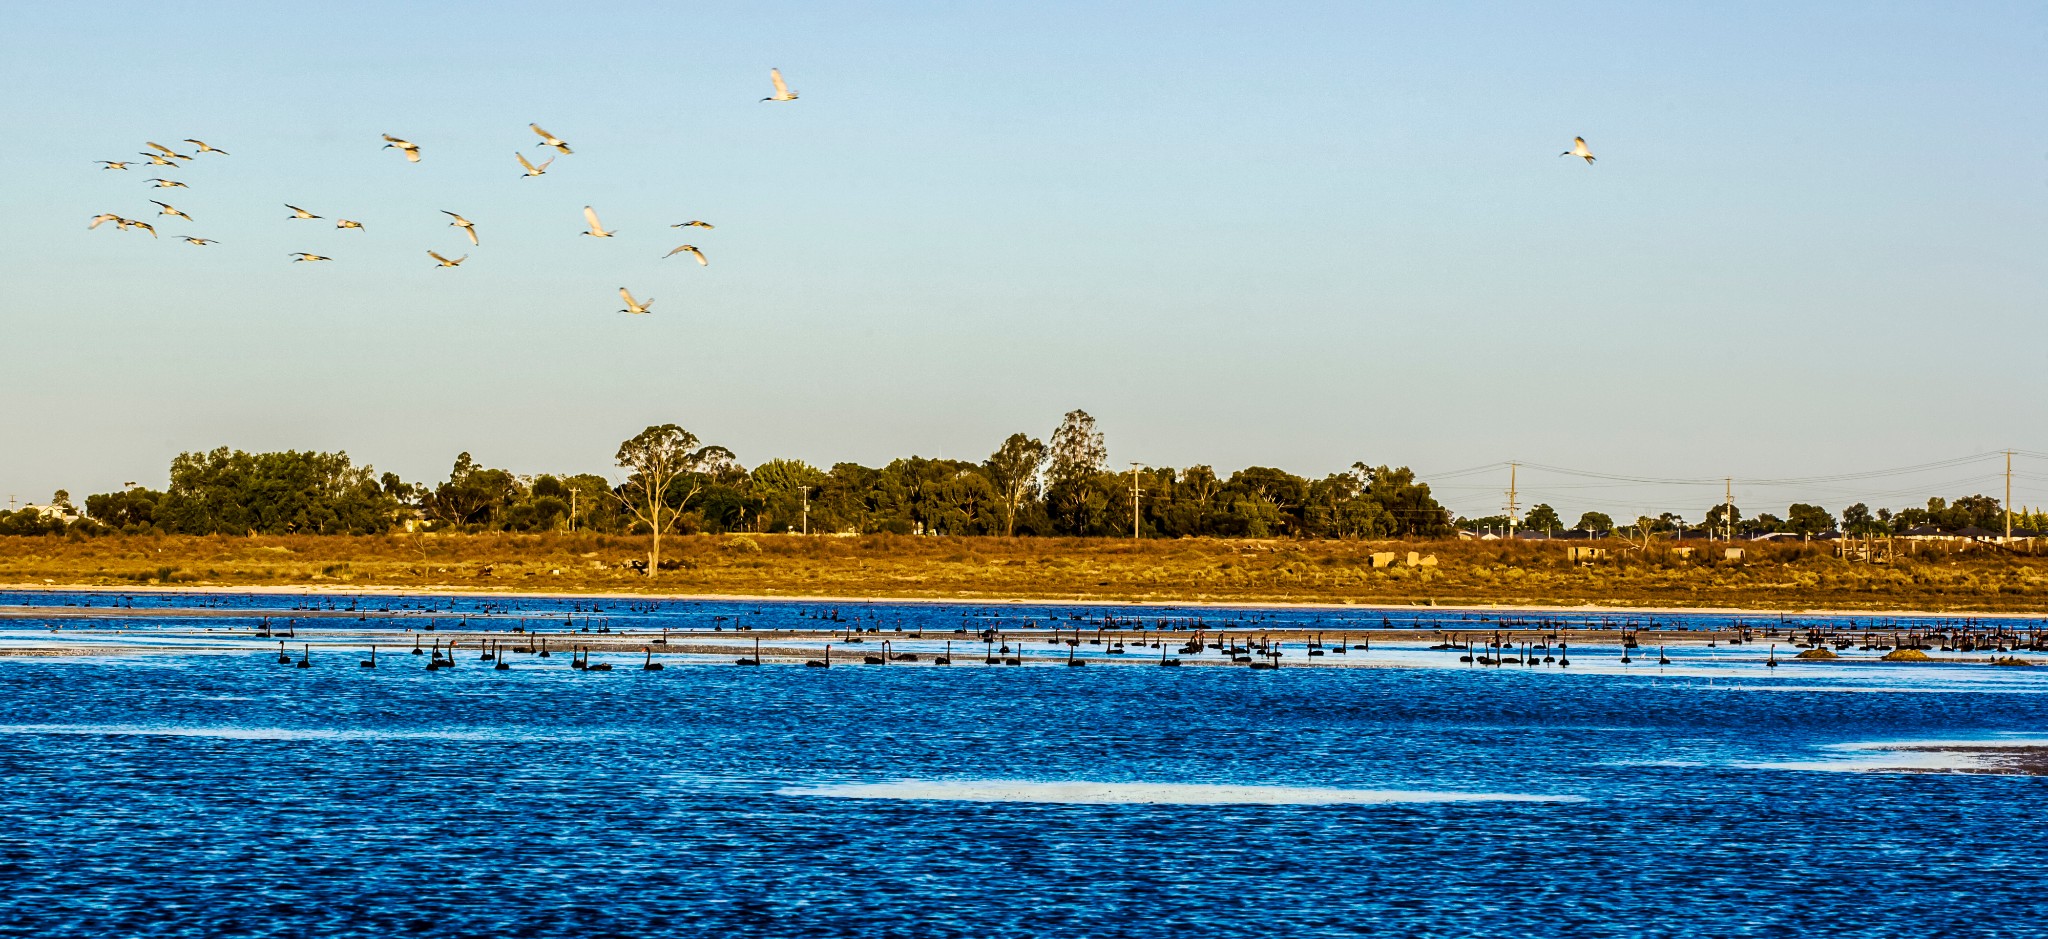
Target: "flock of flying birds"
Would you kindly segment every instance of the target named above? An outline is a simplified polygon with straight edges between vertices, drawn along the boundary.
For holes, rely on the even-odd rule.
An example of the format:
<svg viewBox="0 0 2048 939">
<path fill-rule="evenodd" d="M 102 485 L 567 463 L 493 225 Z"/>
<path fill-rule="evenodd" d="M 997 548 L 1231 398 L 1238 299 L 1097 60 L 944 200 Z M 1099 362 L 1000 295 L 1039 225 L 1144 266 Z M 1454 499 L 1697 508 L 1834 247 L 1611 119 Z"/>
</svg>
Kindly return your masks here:
<svg viewBox="0 0 2048 939">
<path fill-rule="evenodd" d="M 569 144 L 535 123 L 528 126 L 541 140 L 541 146 L 557 152 L 536 165 L 525 154 L 514 152 L 524 178 L 544 176 L 557 157 L 574 153 Z M 196 158 L 150 140 L 141 154 L 151 166 L 173 167 Z M 110 222 L 120 231 L 136 229 L 159 235 L 152 223 L 104 212 L 91 218 L 88 230 Z M 414 142 L 384 133 L 385 149 L 397 149 L 409 163 L 420 163 L 422 148 Z M 778 69 L 769 70 L 773 93 L 764 102 L 796 101 L 799 95 L 788 87 Z M 588 230 L 579 234 L 599 238 L 612 238 L 617 232 L 605 229 L 593 207 L 586 205 L 582 211 Z M 618 289 L 626 308 L 618 311 L 635 315 L 649 313 L 654 299 L 637 300 L 625 286 Z M 475 223 L 454 211 L 440 210 L 453 219 L 448 225 L 461 229 L 473 246 L 481 246 Z M 1575 136 L 1572 148 L 1559 155 L 1582 158 L 1589 166 L 1596 160 L 1584 138 Z M 682 244 L 663 255 L 664 259 L 687 253 L 702 266 L 708 266 L 708 257 L 693 244 Z M 430 249 L 426 252 L 439 268 L 457 268 L 469 258 L 467 254 L 452 259 Z M 157 217 L 170 216 L 190 222 L 193 217 L 165 201 L 149 200 L 159 208 Z M 308 252 L 290 252 L 292 262 L 331 262 L 331 257 Z M 321 216 L 295 205 L 285 204 L 293 220 L 323 220 Z M 158 177 L 147 180 L 155 189 L 189 188 L 184 182 Z M 198 154 L 229 155 L 198 139 L 186 138 Z M 335 227 L 341 230 L 364 230 L 362 221 L 338 218 Z M 134 161 L 97 161 L 106 170 L 126 171 Z M 671 225 L 676 228 L 714 229 L 713 225 L 699 219 Z M 179 237 L 196 247 L 218 243 L 212 239 L 186 235 Z"/>
<path fill-rule="evenodd" d="M 524 178 L 544 176 L 558 155 L 574 153 L 569 144 L 535 123 L 528 126 L 541 140 L 541 146 L 557 152 L 536 165 L 525 154 L 514 152 Z M 153 141 L 146 141 L 147 150 L 139 154 L 153 167 L 175 167 L 196 158 Z M 138 230 L 159 236 L 152 222 L 129 218 L 113 213 L 102 213 L 89 219 L 88 231 L 110 222 L 120 231 Z M 421 147 L 414 142 L 383 133 L 384 149 L 396 149 L 410 163 L 422 162 Z M 787 86 L 778 69 L 769 70 L 774 94 L 760 100 L 767 102 L 797 101 L 798 94 Z M 599 238 L 612 238 L 617 232 L 605 229 L 593 207 L 586 205 L 582 213 L 589 229 L 579 234 Z M 452 219 L 449 225 L 460 229 L 474 247 L 481 244 L 475 223 L 454 211 L 440 210 Z M 619 313 L 648 314 L 654 299 L 637 300 L 626 287 L 618 288 L 625 307 Z M 705 253 L 693 244 L 681 244 L 664 255 L 663 259 L 686 253 L 703 266 L 709 266 Z M 148 200 L 159 208 L 155 218 L 169 216 L 193 222 L 192 216 L 165 201 Z M 439 268 L 458 268 L 470 255 L 450 258 L 430 249 L 426 252 Z M 331 257 L 309 252 L 290 252 L 291 262 L 331 262 Z M 196 154 L 230 155 L 198 139 L 186 138 Z M 286 203 L 292 220 L 325 220 L 322 216 Z M 154 189 L 191 188 L 179 181 L 160 177 L 147 180 Z M 114 161 L 96 161 L 105 170 L 126 171 L 136 160 Z M 336 230 L 365 230 L 361 221 L 343 218 L 336 221 Z M 676 228 L 714 229 L 713 224 L 695 219 L 670 226 Z M 182 234 L 184 242 L 199 247 L 218 243 L 213 239 Z"/>
</svg>

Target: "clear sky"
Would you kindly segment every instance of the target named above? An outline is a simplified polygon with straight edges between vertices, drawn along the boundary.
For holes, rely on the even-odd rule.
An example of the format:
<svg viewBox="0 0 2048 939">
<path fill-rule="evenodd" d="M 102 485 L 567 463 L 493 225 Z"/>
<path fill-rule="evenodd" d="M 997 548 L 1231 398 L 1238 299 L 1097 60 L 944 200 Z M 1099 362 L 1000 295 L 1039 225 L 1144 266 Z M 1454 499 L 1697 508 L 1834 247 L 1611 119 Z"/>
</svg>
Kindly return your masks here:
<svg viewBox="0 0 2048 939">
<path fill-rule="evenodd" d="M 754 464 L 773 457 L 878 463 L 903 454 L 979 459 L 1014 430 L 1046 435 L 1075 406 L 1098 417 L 1115 463 L 1273 465 L 1316 476 L 1362 460 L 1440 472 L 1509 459 L 1648 477 L 1794 477 L 1912 464 L 2012 446 L 2048 452 L 2048 4 L 1964 4 L 664 3 L 34 4 L 11 9 L 0 43 L 9 135 L 0 190 L 0 497 L 163 484 L 171 455 L 209 447 L 334 449 L 415 480 L 442 479 L 458 450 L 518 472 L 608 471 L 617 442 L 651 423 L 676 421 Z M 93 166 L 190 136 L 229 151 L 162 172 Z M 164 238 L 84 227 L 96 212 L 145 217 L 155 196 L 196 218 L 156 220 Z M 539 157 L 536 121 L 574 146 L 542 179 L 521 179 L 513 152 Z M 1663 495 L 1606 491 L 1558 497 L 1564 512 Z M 1467 515 L 1494 511 L 1503 477 L 1450 500 Z M 769 66 L 780 66 L 801 100 L 764 105 Z M 595 205 L 617 238 L 580 238 L 582 205 Z M 618 314 L 620 285 L 655 300 L 652 316 Z M 385 131 L 423 145 L 419 166 L 380 146 Z M 475 219 L 483 242 L 471 249 L 440 209 Z M 1576 134 L 1589 139 L 1598 165 L 1558 157 Z M 660 255 L 686 240 L 705 249 L 712 266 Z M 471 257 L 459 270 L 436 269 L 425 250 Z M 292 250 L 333 256 L 331 264 L 290 264 Z M 695 217 L 719 227 L 686 234 L 667 225 Z M 330 221 L 286 220 L 288 201 Z M 159 174 L 191 188 L 147 189 Z"/>
</svg>

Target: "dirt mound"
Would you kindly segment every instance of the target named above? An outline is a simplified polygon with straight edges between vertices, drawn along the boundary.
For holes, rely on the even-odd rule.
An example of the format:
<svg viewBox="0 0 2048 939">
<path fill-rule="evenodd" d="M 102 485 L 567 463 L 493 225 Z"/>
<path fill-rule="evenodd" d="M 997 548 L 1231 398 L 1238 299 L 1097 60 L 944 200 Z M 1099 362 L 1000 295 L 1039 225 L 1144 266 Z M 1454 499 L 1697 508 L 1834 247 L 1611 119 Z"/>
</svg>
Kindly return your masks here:
<svg viewBox="0 0 2048 939">
<path fill-rule="evenodd" d="M 1930 657 L 1923 651 L 1916 649 L 1898 649 L 1884 655 L 1881 660 L 1894 662 L 1905 661 L 1929 661 Z"/>
<path fill-rule="evenodd" d="M 1795 658 L 1800 659 L 1815 660 L 1838 659 L 1838 655 L 1831 650 L 1824 648 L 1815 648 L 1798 653 Z"/>
</svg>

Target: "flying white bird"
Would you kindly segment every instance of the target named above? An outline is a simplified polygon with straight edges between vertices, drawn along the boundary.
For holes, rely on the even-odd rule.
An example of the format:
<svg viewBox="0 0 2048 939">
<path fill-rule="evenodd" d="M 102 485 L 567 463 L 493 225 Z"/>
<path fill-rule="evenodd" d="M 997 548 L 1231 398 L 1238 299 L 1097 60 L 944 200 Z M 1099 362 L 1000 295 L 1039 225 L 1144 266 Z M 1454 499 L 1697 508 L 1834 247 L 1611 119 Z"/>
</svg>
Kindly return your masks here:
<svg viewBox="0 0 2048 939">
<path fill-rule="evenodd" d="M 333 258 L 302 252 L 290 253 L 294 263 L 304 261 L 329 261 Z"/>
<path fill-rule="evenodd" d="M 125 219 L 115 214 L 109 213 L 103 213 L 94 217 L 89 221 L 88 230 L 96 229 L 98 225 L 108 222 L 115 222 L 118 228 L 125 229 Z"/>
<path fill-rule="evenodd" d="M 180 154 L 165 146 L 152 141 L 146 141 L 147 146 L 160 152 L 164 156 L 171 159 L 191 161 L 191 156 Z"/>
<path fill-rule="evenodd" d="M 771 81 L 775 90 L 772 96 L 760 100 L 765 101 L 793 101 L 798 98 L 798 94 L 788 88 L 778 69 L 771 67 Z"/>
<path fill-rule="evenodd" d="M 288 218 L 299 219 L 318 219 L 323 217 L 311 213 L 304 209 L 290 204 L 286 204 L 287 209 L 292 210 L 293 214 Z"/>
<path fill-rule="evenodd" d="M 515 153 L 515 157 L 524 169 L 524 177 L 535 177 L 544 175 L 555 158 L 551 157 L 536 166 L 529 161 L 521 153 Z"/>
<path fill-rule="evenodd" d="M 1560 154 L 1560 157 L 1567 156 L 1581 157 L 1590 165 L 1595 162 L 1595 157 L 1590 151 L 1584 137 L 1575 137 L 1573 148 Z"/>
<path fill-rule="evenodd" d="M 552 147 L 562 154 L 569 154 L 573 152 L 567 144 L 536 124 L 529 124 L 530 128 L 542 139 L 544 146 Z"/>
<path fill-rule="evenodd" d="M 164 166 L 171 166 L 176 165 L 175 162 L 159 154 L 149 153 L 145 152 L 138 154 L 145 156 L 151 165 Z"/>
<path fill-rule="evenodd" d="M 147 181 L 154 183 L 156 188 L 189 188 L 186 184 L 172 180 L 157 178 L 153 178 Z"/>
<path fill-rule="evenodd" d="M 104 170 L 126 170 L 132 161 L 94 161 L 102 164 Z"/>
<path fill-rule="evenodd" d="M 603 229 L 597 215 L 592 207 L 587 205 L 583 208 L 583 213 L 591 230 L 579 234 L 604 238 L 612 237 L 616 232 Z"/>
<path fill-rule="evenodd" d="M 480 245 L 474 224 L 459 214 L 444 210 L 440 210 L 445 214 L 449 215 L 455 220 L 449 224 L 453 227 L 462 228 L 473 245 Z"/>
<path fill-rule="evenodd" d="M 448 268 L 453 268 L 458 266 L 467 259 L 467 255 L 452 260 L 440 255 L 430 249 L 427 253 L 437 262 L 439 267 Z"/>
<path fill-rule="evenodd" d="M 195 139 L 188 138 L 183 141 L 195 145 L 198 153 L 217 153 L 224 156 L 229 154 L 225 151 L 213 147 L 202 141 Z"/>
<path fill-rule="evenodd" d="M 179 217 L 191 222 L 193 220 L 190 216 L 169 204 L 154 200 L 148 200 L 160 206 L 160 210 L 159 215 L 166 215 Z"/>
<path fill-rule="evenodd" d="M 420 161 L 420 147 L 412 142 L 383 133 L 382 138 L 388 141 L 384 149 L 395 148 L 400 149 L 408 161 L 416 163 Z"/>
<path fill-rule="evenodd" d="M 626 308 L 618 311 L 636 315 L 649 313 L 653 299 L 653 297 L 644 302 L 636 301 L 627 289 L 621 286 L 619 293 L 626 304 Z"/>
<path fill-rule="evenodd" d="M 129 219 L 123 219 L 116 223 L 118 228 L 124 228 L 131 227 L 141 229 L 149 232 L 153 238 L 159 237 L 153 226 L 145 222 Z"/>
<path fill-rule="evenodd" d="M 707 230 L 712 230 L 715 226 L 707 222 L 699 220 L 691 220 L 691 221 L 671 225 L 672 228 L 692 227 Z"/>
<path fill-rule="evenodd" d="M 337 221 L 336 229 L 348 229 L 365 230 L 364 226 L 361 222 L 347 219 L 341 219 Z"/>
<path fill-rule="evenodd" d="M 182 236 L 184 241 L 190 244 L 198 246 L 203 246 L 217 243 L 216 240 L 191 236 Z"/>
<path fill-rule="evenodd" d="M 692 245 L 685 244 L 677 247 L 664 256 L 664 258 L 671 257 L 676 254 L 686 252 L 694 256 L 701 266 L 708 266 L 708 261 L 702 251 Z"/>
</svg>

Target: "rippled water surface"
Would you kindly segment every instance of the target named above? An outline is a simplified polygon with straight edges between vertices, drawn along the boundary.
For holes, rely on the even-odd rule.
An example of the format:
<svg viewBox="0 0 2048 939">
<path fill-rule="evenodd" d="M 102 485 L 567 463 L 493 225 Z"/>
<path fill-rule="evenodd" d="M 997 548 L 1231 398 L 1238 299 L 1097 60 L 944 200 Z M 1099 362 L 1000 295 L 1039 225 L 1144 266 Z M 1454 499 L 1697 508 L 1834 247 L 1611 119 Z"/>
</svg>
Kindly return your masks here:
<svg viewBox="0 0 2048 939">
<path fill-rule="evenodd" d="M 1263 936 L 2038 936 L 2048 915 L 2048 850 L 2035 807 L 2048 790 L 2038 777 L 1872 771 L 1871 741 L 2033 739 L 2048 736 L 2048 670 L 1793 663 L 1767 671 L 1758 650 L 1674 650 L 1669 670 L 1614 667 L 1615 650 L 1573 649 L 1586 668 L 1471 669 L 1414 644 L 1374 652 L 1408 668 L 756 668 L 682 662 L 649 674 L 625 657 L 603 675 L 521 655 L 503 673 L 472 662 L 438 673 L 401 654 L 371 671 L 337 648 L 304 670 L 277 664 L 274 646 L 207 637 L 204 611 L 176 624 L 186 651 L 82 657 L 0 657 L 0 936 Z M 73 644 L 164 628 L 140 618 L 62 626 Z M 795 607 L 669 606 L 672 618 L 746 615 L 773 626 Z M 889 607 L 887 616 L 951 629 L 970 608 Z M 567 616 L 574 602 L 527 601 L 503 615 Z M 51 634 L 44 623 L 0 621 L 21 642 Z M 235 597 L 240 609 L 294 601 Z M 1337 629 L 1345 614 L 1313 613 Z"/>
</svg>

